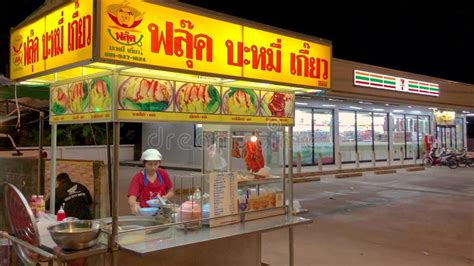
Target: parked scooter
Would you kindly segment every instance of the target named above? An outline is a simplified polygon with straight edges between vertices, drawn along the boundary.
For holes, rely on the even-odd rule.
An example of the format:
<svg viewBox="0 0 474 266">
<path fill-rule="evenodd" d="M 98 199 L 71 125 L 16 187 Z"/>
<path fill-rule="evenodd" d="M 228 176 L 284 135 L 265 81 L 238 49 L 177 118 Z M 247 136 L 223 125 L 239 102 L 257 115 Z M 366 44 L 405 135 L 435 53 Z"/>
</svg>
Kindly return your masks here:
<svg viewBox="0 0 474 266">
<path fill-rule="evenodd" d="M 458 162 L 459 166 L 464 168 L 468 166 L 470 167 L 474 167 L 474 164 L 473 159 L 472 159 L 467 156 L 467 152 L 464 148 L 454 154 L 456 154 L 456 157 L 455 157 Z"/>
<path fill-rule="evenodd" d="M 445 165 L 449 167 L 451 169 L 455 169 L 459 166 L 459 162 L 456 158 L 456 154 L 452 152 L 447 150 L 443 150 L 439 155 L 436 154 L 438 149 L 434 147 L 423 161 L 423 163 L 425 167 L 429 167 L 438 165 L 442 166 Z"/>
</svg>

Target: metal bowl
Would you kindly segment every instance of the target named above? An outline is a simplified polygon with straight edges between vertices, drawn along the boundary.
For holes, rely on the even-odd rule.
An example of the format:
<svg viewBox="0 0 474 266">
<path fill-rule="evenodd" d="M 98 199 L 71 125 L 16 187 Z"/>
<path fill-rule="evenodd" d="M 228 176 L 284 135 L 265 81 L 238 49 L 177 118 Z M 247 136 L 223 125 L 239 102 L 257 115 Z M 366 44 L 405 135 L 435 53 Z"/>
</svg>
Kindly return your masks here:
<svg viewBox="0 0 474 266">
<path fill-rule="evenodd" d="M 101 223 L 96 221 L 88 220 L 81 221 L 76 221 L 64 222 L 56 225 L 50 226 L 47 228 L 51 236 L 55 243 L 63 249 L 68 250 L 79 250 L 88 248 L 93 246 L 96 244 L 101 231 Z"/>
</svg>

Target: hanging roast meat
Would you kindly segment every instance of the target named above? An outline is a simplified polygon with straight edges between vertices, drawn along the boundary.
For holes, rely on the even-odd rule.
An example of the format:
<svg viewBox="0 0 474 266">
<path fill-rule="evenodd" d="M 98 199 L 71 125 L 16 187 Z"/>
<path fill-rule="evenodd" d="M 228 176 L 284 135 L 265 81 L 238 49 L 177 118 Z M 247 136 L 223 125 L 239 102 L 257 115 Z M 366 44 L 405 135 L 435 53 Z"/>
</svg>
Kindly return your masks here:
<svg viewBox="0 0 474 266">
<path fill-rule="evenodd" d="M 245 143 L 244 148 L 244 158 L 248 170 L 253 172 L 257 172 L 262 168 L 264 167 L 264 161 L 261 144 L 260 140 L 255 141 L 257 142 L 248 141 Z"/>
<path fill-rule="evenodd" d="M 235 139 L 233 140 L 232 149 L 232 156 L 236 158 L 241 158 L 242 156 L 240 152 L 239 145 L 239 143 L 237 139 Z"/>
</svg>

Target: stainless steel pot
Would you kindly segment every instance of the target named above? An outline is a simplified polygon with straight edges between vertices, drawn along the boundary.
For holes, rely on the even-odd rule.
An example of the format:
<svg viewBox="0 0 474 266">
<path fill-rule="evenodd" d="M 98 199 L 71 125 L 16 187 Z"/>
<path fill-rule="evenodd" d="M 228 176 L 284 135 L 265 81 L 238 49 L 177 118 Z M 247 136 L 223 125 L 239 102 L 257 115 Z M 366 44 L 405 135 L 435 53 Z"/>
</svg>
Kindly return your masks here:
<svg viewBox="0 0 474 266">
<path fill-rule="evenodd" d="M 101 231 L 101 223 L 97 221 L 89 220 L 85 220 L 81 221 L 75 221 L 65 222 L 55 225 L 51 226 L 47 228 L 51 236 L 55 243 L 63 249 L 68 250 L 79 250 L 88 248 L 93 246 L 96 244 Z"/>
</svg>

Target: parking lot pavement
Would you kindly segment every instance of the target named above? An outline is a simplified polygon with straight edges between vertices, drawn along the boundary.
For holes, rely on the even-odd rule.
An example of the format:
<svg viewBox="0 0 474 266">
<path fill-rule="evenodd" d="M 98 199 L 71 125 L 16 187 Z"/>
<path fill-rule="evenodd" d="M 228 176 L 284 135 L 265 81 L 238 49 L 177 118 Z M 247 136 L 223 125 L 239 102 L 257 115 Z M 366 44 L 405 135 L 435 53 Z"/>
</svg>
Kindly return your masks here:
<svg viewBox="0 0 474 266">
<path fill-rule="evenodd" d="M 401 169 L 395 174 L 375 175 L 367 172 L 361 177 L 336 180 L 333 176 L 323 177 L 320 182 L 303 183 L 295 184 L 295 198 L 300 200 L 302 207 L 310 211 L 302 216 L 315 219 L 311 225 L 295 227 L 295 265 L 302 265 L 444 265 L 474 265 L 474 168 L 456 169 L 441 168 L 437 167 L 418 172 L 407 172 Z M 288 265 L 288 230 L 281 230 L 263 234 L 263 261 L 271 265 Z"/>
</svg>

